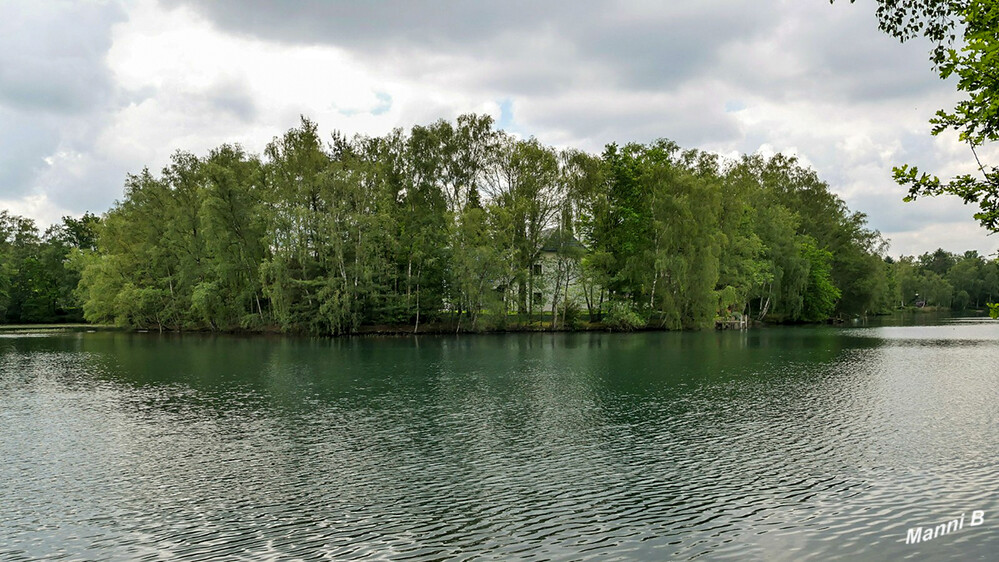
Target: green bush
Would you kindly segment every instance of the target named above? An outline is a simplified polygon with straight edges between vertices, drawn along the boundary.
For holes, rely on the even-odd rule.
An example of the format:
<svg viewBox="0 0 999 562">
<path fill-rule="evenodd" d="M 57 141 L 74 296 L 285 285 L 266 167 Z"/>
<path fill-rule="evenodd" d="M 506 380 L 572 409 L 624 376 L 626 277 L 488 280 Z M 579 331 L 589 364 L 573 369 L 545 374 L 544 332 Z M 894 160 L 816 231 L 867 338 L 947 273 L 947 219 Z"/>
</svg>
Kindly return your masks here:
<svg viewBox="0 0 999 562">
<path fill-rule="evenodd" d="M 630 303 L 620 301 L 611 303 L 608 311 L 604 318 L 604 324 L 611 329 L 617 331 L 632 331 L 646 327 L 646 322 Z"/>
<path fill-rule="evenodd" d="M 572 330 L 576 330 L 580 328 L 581 324 L 581 309 L 578 303 L 572 300 L 567 302 L 563 311 L 563 316 L 562 321 L 565 328 Z"/>
</svg>

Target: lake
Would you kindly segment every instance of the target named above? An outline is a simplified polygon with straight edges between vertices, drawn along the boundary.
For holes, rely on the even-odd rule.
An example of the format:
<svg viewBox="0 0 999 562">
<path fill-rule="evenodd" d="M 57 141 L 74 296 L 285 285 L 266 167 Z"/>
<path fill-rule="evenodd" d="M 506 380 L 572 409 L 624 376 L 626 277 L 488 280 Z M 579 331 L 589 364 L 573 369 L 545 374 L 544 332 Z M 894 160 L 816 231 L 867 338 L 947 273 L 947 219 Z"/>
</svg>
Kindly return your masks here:
<svg viewBox="0 0 999 562">
<path fill-rule="evenodd" d="M 926 317 L 891 325 L 760 328 L 742 332 L 529 334 L 316 340 L 289 338 L 114 333 L 0 334 L 0 560 L 70 559 L 131 560 L 295 559 L 486 560 L 843 559 L 995 559 L 999 537 L 999 321 Z M 910 528 L 930 529 L 963 516 L 948 534 L 906 544 Z"/>
</svg>

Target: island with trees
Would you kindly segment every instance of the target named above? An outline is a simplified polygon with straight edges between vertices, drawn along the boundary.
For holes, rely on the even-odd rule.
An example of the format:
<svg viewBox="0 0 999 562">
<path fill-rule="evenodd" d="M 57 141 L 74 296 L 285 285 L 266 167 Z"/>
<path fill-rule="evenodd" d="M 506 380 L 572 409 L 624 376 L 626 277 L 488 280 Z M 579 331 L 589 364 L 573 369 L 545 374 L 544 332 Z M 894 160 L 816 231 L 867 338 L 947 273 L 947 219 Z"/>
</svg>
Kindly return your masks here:
<svg viewBox="0 0 999 562">
<path fill-rule="evenodd" d="M 496 130 L 489 116 L 463 115 L 453 122 L 443 121 L 377 137 L 335 135 L 325 142 L 309 119 L 270 142 L 262 155 L 248 154 L 241 146 L 223 145 L 202 156 L 178 151 L 159 175 L 146 170 L 128 177 L 122 199 L 101 216 L 68 217 L 41 235 L 32 221 L 4 212 L 0 217 L 0 310 L 6 323 L 75 321 L 160 330 L 271 331 L 328 336 L 378 330 L 395 332 L 608 329 L 697 329 L 733 321 L 821 322 L 914 307 L 981 309 L 999 297 L 997 262 L 970 251 L 958 256 L 941 250 L 918 257 L 888 258 L 886 243 L 813 172 L 791 157 L 751 155 L 732 161 L 662 140 L 647 144 L 608 145 L 601 155 L 551 147 Z"/>
</svg>

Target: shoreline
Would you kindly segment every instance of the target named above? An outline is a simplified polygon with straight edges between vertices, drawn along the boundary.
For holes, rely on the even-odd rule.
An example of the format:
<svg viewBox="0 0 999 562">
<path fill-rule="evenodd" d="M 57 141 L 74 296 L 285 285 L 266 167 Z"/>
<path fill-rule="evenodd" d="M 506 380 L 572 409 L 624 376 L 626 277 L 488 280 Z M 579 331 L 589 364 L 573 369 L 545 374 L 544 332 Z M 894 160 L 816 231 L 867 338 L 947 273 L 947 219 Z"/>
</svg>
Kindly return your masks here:
<svg viewBox="0 0 999 562">
<path fill-rule="evenodd" d="M 104 324 L 71 323 L 61 324 L 24 324 L 0 325 L 0 334 L 56 333 L 63 332 L 115 332 L 139 334 L 174 334 L 257 336 L 285 336 L 333 339 L 347 337 L 382 336 L 401 337 L 427 335 L 488 335 L 534 333 L 574 333 L 595 332 L 618 333 L 662 332 L 748 331 L 754 329 L 777 327 L 809 327 L 850 324 L 851 318 L 813 322 L 751 321 L 739 327 L 732 327 L 733 321 L 717 319 L 711 327 L 672 329 L 651 326 L 627 330 L 615 329 L 601 322 L 582 322 L 572 327 L 553 328 L 546 322 L 535 322 L 528 324 L 516 324 L 501 328 L 459 329 L 453 324 L 441 322 L 422 324 L 417 331 L 413 325 L 397 324 L 377 324 L 360 326 L 355 332 L 336 334 L 310 334 L 306 332 L 284 331 L 275 326 L 262 328 L 213 330 L 205 329 L 159 329 L 155 327 L 129 327 Z M 898 315 L 944 314 L 953 315 L 955 311 L 934 307 L 901 309 L 886 313 L 868 315 L 869 318 L 882 318 Z M 958 312 L 974 317 L 988 316 L 986 311 L 972 309 Z"/>
</svg>

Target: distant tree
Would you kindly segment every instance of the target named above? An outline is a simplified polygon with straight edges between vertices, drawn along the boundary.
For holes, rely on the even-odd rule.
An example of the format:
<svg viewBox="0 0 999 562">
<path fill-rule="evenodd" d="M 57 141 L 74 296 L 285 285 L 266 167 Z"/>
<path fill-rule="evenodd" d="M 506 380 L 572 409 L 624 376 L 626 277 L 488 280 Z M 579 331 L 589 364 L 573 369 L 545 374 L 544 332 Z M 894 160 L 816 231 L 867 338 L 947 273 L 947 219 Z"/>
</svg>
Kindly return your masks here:
<svg viewBox="0 0 999 562">
<path fill-rule="evenodd" d="M 68 246 L 79 249 L 95 251 L 97 248 L 98 234 L 98 230 L 100 223 L 100 217 L 87 211 L 83 216 L 78 219 L 70 216 L 64 216 L 62 220 L 62 224 L 58 226 L 58 235 Z"/>
<path fill-rule="evenodd" d="M 919 262 L 921 267 L 938 275 L 943 276 L 957 263 L 957 257 L 939 247 L 937 250 L 931 253 L 925 253 L 919 257 Z"/>
<path fill-rule="evenodd" d="M 92 250 L 100 218 L 88 213 L 81 218 L 64 217 L 62 222 L 51 226 L 41 235 L 32 220 L 0 210 L 0 323 L 39 323 L 83 321 L 83 314 L 75 291 L 80 278 L 79 271 L 72 266 L 72 257 L 75 252 Z"/>
</svg>

